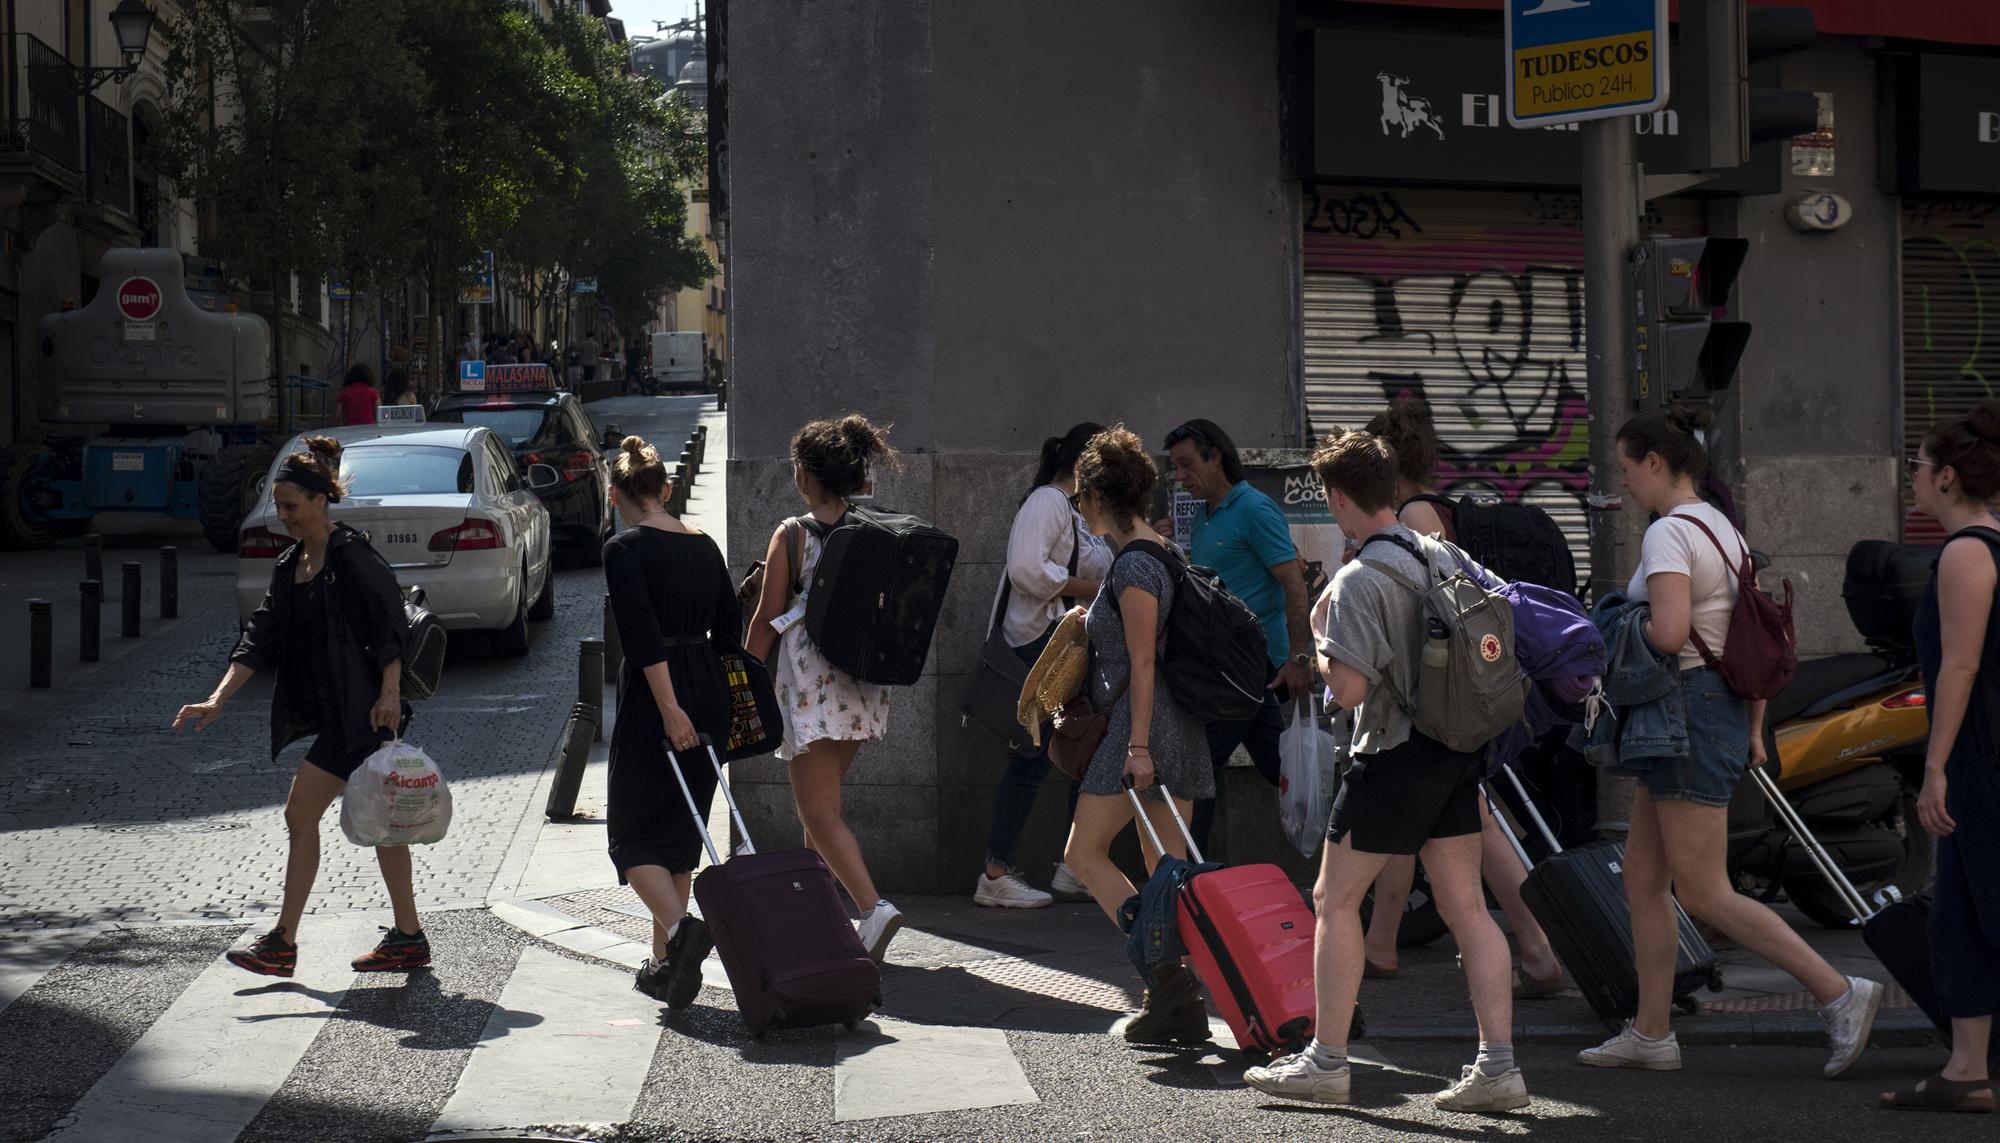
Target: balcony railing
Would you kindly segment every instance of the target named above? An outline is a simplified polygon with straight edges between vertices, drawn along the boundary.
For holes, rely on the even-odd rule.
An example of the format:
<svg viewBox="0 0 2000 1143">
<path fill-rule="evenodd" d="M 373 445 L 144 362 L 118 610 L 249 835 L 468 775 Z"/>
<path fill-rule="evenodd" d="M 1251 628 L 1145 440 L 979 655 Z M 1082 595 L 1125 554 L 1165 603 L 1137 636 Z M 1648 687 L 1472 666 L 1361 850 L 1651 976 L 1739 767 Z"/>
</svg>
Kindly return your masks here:
<svg viewBox="0 0 2000 1143">
<path fill-rule="evenodd" d="M 0 119 L 0 150 L 39 155 L 73 172 L 83 171 L 83 139 L 80 108 L 82 98 L 75 77 L 75 68 L 62 54 L 34 36 L 23 33 L 14 36 L 16 74 L 6 86 L 6 107 L 4 119 Z"/>
<path fill-rule="evenodd" d="M 88 155 L 88 192 L 91 199 L 130 214 L 132 204 L 132 173 L 131 146 L 126 116 L 101 100 L 93 97 L 86 100 L 86 116 Z"/>
</svg>

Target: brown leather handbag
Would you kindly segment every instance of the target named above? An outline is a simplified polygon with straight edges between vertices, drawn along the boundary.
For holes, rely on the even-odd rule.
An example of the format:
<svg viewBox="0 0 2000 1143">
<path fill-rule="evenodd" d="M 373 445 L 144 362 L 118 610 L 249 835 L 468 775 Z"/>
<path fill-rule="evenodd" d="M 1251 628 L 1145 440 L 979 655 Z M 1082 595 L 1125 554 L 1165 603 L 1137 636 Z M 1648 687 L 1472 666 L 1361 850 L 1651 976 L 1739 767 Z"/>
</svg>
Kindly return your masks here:
<svg viewBox="0 0 2000 1143">
<path fill-rule="evenodd" d="M 1054 732 L 1049 743 L 1049 758 L 1054 765 L 1072 780 L 1082 781 L 1094 756 L 1107 734 L 1111 713 L 1125 693 L 1126 683 L 1120 682 L 1104 711 L 1093 710 L 1086 694 L 1080 694 L 1068 700 L 1054 717 Z"/>
</svg>

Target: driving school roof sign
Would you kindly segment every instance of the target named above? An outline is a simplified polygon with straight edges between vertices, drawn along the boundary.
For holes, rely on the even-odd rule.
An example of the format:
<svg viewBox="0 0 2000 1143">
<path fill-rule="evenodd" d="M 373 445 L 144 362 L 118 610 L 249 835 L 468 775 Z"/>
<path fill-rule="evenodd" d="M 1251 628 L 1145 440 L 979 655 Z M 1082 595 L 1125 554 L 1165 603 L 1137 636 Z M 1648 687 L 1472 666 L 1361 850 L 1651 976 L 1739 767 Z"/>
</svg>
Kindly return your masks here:
<svg viewBox="0 0 2000 1143">
<path fill-rule="evenodd" d="M 1662 107 L 1668 100 L 1667 0 L 1506 0 L 1505 18 L 1507 119 L 1515 127 L 1530 127 L 1646 113 Z"/>
</svg>

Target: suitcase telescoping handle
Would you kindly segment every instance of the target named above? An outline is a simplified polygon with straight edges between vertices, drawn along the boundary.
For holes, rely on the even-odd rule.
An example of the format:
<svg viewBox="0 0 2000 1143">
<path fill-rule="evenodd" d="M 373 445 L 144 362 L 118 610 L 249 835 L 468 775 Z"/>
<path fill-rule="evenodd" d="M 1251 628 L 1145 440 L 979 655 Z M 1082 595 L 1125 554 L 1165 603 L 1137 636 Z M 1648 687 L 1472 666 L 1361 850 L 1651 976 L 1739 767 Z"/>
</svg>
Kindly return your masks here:
<svg viewBox="0 0 2000 1143">
<path fill-rule="evenodd" d="M 1879 911 L 1871 906 L 1815 836 L 1763 766 L 1751 766 L 1749 773 L 1784 824 L 1803 845 L 1811 859 L 1859 923 L 1865 924 Z M 1900 900 L 1901 892 L 1892 886 L 1883 891 L 1890 900 Z"/>
<path fill-rule="evenodd" d="M 699 734 L 699 742 L 716 773 L 718 788 L 722 791 L 743 841 L 744 852 L 752 855 L 756 852 L 739 809 L 733 798 L 722 766 L 716 754 L 712 740 L 705 734 Z M 669 767 L 680 787 L 712 864 L 721 864 L 722 860 L 709 834 L 707 823 L 703 820 L 686 780 L 676 760 Z M 662 745 L 671 759 L 676 759 L 679 753 L 663 740 Z"/>
<path fill-rule="evenodd" d="M 1138 824 L 1145 835 L 1151 842 L 1156 852 L 1163 856 L 1167 853 L 1149 817 L 1146 813 L 1130 776 L 1123 776 L 1124 788 L 1133 807 Z M 1206 861 L 1180 814 L 1170 791 L 1163 783 L 1156 783 L 1160 788 L 1163 799 L 1188 846 L 1189 857 L 1197 865 Z"/>
</svg>

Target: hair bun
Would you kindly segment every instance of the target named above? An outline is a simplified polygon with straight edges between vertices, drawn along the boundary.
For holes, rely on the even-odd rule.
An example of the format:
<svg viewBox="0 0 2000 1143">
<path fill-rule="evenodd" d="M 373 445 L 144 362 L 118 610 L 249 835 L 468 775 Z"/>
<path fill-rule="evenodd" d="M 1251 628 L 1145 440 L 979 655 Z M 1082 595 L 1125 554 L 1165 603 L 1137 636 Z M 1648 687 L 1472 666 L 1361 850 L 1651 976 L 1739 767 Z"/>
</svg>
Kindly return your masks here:
<svg viewBox="0 0 2000 1143">
<path fill-rule="evenodd" d="M 1973 407 L 1966 416 L 1966 424 L 1973 434 L 1989 445 L 2000 447 L 2000 400 L 1986 400 Z"/>
<path fill-rule="evenodd" d="M 643 459 L 649 447 L 645 439 L 635 434 L 626 436 L 621 443 L 622 450 L 637 459 Z"/>
<path fill-rule="evenodd" d="M 343 451 L 343 446 L 339 441 L 330 437 L 317 435 L 305 438 L 304 443 L 309 451 L 331 465 L 337 465 Z"/>
<path fill-rule="evenodd" d="M 1711 409 L 1704 405 L 1684 405 L 1675 407 L 1668 412 L 1667 419 L 1670 424 L 1684 432 L 1695 433 L 1706 431 L 1713 424 L 1713 414 Z"/>
</svg>

